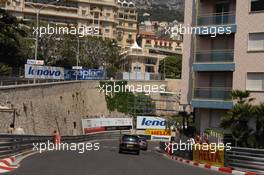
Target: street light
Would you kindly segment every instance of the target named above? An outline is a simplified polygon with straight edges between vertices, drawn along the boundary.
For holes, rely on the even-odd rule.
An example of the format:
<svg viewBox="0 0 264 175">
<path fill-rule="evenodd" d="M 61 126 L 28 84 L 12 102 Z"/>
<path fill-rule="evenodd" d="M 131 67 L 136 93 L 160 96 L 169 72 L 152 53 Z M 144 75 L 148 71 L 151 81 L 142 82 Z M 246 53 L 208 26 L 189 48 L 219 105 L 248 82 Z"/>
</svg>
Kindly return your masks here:
<svg viewBox="0 0 264 175">
<path fill-rule="evenodd" d="M 30 4 L 26 4 L 32 7 L 35 11 L 36 15 L 36 23 L 37 31 L 35 41 L 35 61 L 37 61 L 38 49 L 39 32 L 39 15 L 41 10 L 45 8 L 49 5 L 51 5 L 59 2 L 61 0 L 58 0 L 51 2 L 44 5 L 39 8 L 36 8 L 34 5 Z M 34 79 L 33 81 L 35 82 L 33 82 L 35 85 L 36 81 L 35 72 L 34 75 Z"/>
<path fill-rule="evenodd" d="M 76 62 L 76 69 L 77 67 L 76 72 L 76 82 L 78 80 L 79 68 L 79 61 L 80 47 L 80 40 L 78 34 L 77 37 L 77 47 Z"/>
</svg>

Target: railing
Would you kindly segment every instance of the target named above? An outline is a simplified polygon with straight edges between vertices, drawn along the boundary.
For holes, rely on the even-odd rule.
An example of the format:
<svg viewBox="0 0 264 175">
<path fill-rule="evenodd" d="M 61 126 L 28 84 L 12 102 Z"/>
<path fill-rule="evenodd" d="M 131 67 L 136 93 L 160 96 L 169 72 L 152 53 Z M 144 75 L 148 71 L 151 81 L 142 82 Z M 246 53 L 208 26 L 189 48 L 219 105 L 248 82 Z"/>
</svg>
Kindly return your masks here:
<svg viewBox="0 0 264 175">
<path fill-rule="evenodd" d="M 171 52 L 180 54 L 182 52 L 182 48 L 180 47 L 175 47 L 175 48 L 168 46 L 161 46 L 153 45 L 155 46 L 149 45 L 145 45 L 145 48 L 152 50 L 162 51 L 167 52 Z"/>
<path fill-rule="evenodd" d="M 101 4 L 113 6 L 117 7 L 117 3 L 113 2 L 110 2 L 106 0 L 88 0 L 87 3 Z M 57 3 L 60 5 L 62 5 L 68 7 L 76 7 L 77 9 L 78 5 L 78 1 L 74 2 L 69 2 L 65 1 L 67 2 L 62 1 L 62 2 Z M 42 4 L 46 4 L 50 2 L 49 0 L 26 0 L 26 2 L 37 3 Z"/>
<path fill-rule="evenodd" d="M 234 51 L 232 50 L 212 50 L 210 51 L 199 51 L 195 53 L 195 61 L 196 63 L 200 63 L 209 62 L 207 63 L 213 62 L 211 63 L 220 62 L 233 62 L 234 60 Z"/>
<path fill-rule="evenodd" d="M 215 87 L 213 88 L 195 88 L 194 91 L 193 95 L 194 99 L 201 99 L 218 100 L 230 100 L 232 99 L 230 94 L 232 90 L 232 88 L 227 88 Z"/>
<path fill-rule="evenodd" d="M 56 5 L 58 6 L 62 6 L 69 7 L 78 8 L 78 3 L 76 2 L 64 2 L 60 1 L 59 3 L 58 1 Z M 34 3 L 39 5 L 40 4 L 46 4 L 50 3 L 50 1 L 44 0 L 25 0 L 26 3 Z"/>
<path fill-rule="evenodd" d="M 205 15 L 198 16 L 197 19 L 197 25 L 199 26 L 203 26 L 218 25 L 235 24 L 236 20 L 236 17 L 234 13 L 233 13 L 227 12 L 229 13 L 217 13 Z"/>
<path fill-rule="evenodd" d="M 22 78 L 16 77 L 0 77 L 0 87 L 2 86 L 19 85 L 33 84 L 33 79 Z M 65 80 L 59 80 L 43 79 L 37 79 L 36 82 L 38 84 L 44 83 L 61 82 Z"/>
<path fill-rule="evenodd" d="M 225 162 L 226 166 L 234 168 L 240 170 L 249 171 L 264 174 L 264 149 L 259 149 L 243 148 L 231 147 L 233 148 L 229 151 L 226 151 L 225 160 Z"/>
<path fill-rule="evenodd" d="M 53 142 L 54 140 L 53 136 L 44 136 L 24 135 L 6 135 L 0 134 L 0 158 L 11 156 L 22 153 L 29 150 L 33 150 L 34 145 L 32 144 L 40 143 L 44 143 L 49 142 L 47 141 Z M 129 131 L 114 131 L 112 132 L 94 133 L 94 134 L 75 136 L 63 136 L 61 141 L 64 143 L 78 143 L 82 142 L 95 140 L 112 139 L 118 139 L 120 138 L 122 134 L 127 134 L 131 132 Z"/>
<path fill-rule="evenodd" d="M 117 73 L 116 75 L 116 79 L 119 80 L 163 80 L 164 78 L 161 74 L 149 73 L 133 72 L 120 72 L 122 73 Z"/>
</svg>

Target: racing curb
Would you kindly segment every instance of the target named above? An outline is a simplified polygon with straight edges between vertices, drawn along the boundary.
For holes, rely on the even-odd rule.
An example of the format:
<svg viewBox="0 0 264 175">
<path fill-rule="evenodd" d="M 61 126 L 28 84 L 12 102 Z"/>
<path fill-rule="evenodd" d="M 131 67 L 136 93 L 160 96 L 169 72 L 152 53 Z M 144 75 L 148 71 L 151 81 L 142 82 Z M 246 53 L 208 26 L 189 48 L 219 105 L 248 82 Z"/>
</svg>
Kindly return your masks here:
<svg viewBox="0 0 264 175">
<path fill-rule="evenodd" d="M 204 164 L 197 161 L 193 161 L 184 159 L 180 157 L 168 155 L 166 152 L 164 155 L 169 158 L 173 160 L 175 160 L 182 163 L 189 164 L 189 165 L 198 167 L 211 170 L 220 172 L 229 174 L 238 175 L 258 175 L 258 174 L 250 172 L 244 172 L 236 170 L 231 169 L 233 168 L 225 167 L 221 167 L 213 166 L 209 164 Z M 158 149 L 159 152 L 162 152 L 160 151 L 162 150 Z"/>
<path fill-rule="evenodd" d="M 20 166 L 20 162 L 27 157 L 32 155 L 36 153 L 37 153 L 37 152 L 30 150 L 28 151 L 27 151 L 23 153 L 18 154 L 7 158 L 1 159 L 0 160 L 0 174 L 10 172 L 16 169 Z"/>
<path fill-rule="evenodd" d="M 13 156 L 8 158 L 2 159 L 0 159 L 0 173 L 3 173 L 12 171 L 17 168 L 18 168 L 18 162 L 17 162 L 15 157 Z"/>
</svg>

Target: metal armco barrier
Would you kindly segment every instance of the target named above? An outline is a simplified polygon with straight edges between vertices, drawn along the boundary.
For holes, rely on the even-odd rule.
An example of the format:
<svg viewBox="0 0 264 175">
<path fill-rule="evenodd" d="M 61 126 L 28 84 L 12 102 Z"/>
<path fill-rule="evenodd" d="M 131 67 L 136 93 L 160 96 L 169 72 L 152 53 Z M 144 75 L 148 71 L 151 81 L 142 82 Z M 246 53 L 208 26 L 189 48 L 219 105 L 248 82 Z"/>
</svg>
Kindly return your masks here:
<svg viewBox="0 0 264 175">
<path fill-rule="evenodd" d="M 257 149 L 245 148 L 231 147 L 233 148 L 229 151 L 225 151 L 225 167 L 229 167 L 234 169 L 237 170 L 245 171 L 254 172 L 258 174 L 264 174 L 264 149 Z M 173 151 L 175 152 L 170 155 L 174 155 L 185 159 L 192 160 L 193 160 L 191 151 Z M 165 142 L 160 142 L 160 150 L 165 153 Z"/>
<path fill-rule="evenodd" d="M 54 137 L 52 136 L 45 136 L 25 135 L 6 135 L 0 134 L 0 159 L 6 157 L 11 156 L 22 153 L 28 150 L 33 149 L 33 143 L 44 143 L 50 141 L 54 142 Z M 70 136 L 62 136 L 61 138 L 61 142 L 66 143 L 76 143 L 95 140 L 112 139 L 118 139 L 120 138 L 122 134 L 128 134 L 131 132 L 129 131 L 116 131 L 112 132 L 94 133 L 88 134 L 90 135 Z"/>
<path fill-rule="evenodd" d="M 226 151 L 225 156 L 225 162 L 226 166 L 231 167 L 237 169 L 243 170 L 247 170 L 253 172 L 264 174 L 264 149 L 258 149 L 244 148 L 232 147 L 231 151 Z"/>
</svg>

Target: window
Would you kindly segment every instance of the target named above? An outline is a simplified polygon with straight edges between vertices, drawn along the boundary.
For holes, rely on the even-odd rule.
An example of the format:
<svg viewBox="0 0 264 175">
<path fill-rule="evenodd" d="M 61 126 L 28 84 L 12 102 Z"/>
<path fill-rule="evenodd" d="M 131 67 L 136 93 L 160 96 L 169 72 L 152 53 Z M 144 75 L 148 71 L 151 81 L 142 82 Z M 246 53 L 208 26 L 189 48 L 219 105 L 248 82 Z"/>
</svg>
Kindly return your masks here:
<svg viewBox="0 0 264 175">
<path fill-rule="evenodd" d="M 264 1 L 262 0 L 251 0 L 251 10 L 250 8 L 251 12 L 253 12 L 264 11 Z"/>
<path fill-rule="evenodd" d="M 146 44 L 151 44 L 151 40 L 146 40 Z"/>
<path fill-rule="evenodd" d="M 105 29 L 105 33 L 109 33 L 111 31 L 109 29 Z"/>
<path fill-rule="evenodd" d="M 82 10 L 82 15 L 85 16 L 86 14 L 86 10 Z"/>
<path fill-rule="evenodd" d="M 246 89 L 250 91 L 264 91 L 264 73 L 248 73 L 247 76 L 247 87 Z"/>
<path fill-rule="evenodd" d="M 134 69 L 135 72 L 140 72 L 141 71 L 141 67 L 139 66 L 135 66 Z"/>
<path fill-rule="evenodd" d="M 250 51 L 264 51 L 264 33 L 251 33 L 249 34 L 248 49 Z"/>
</svg>

